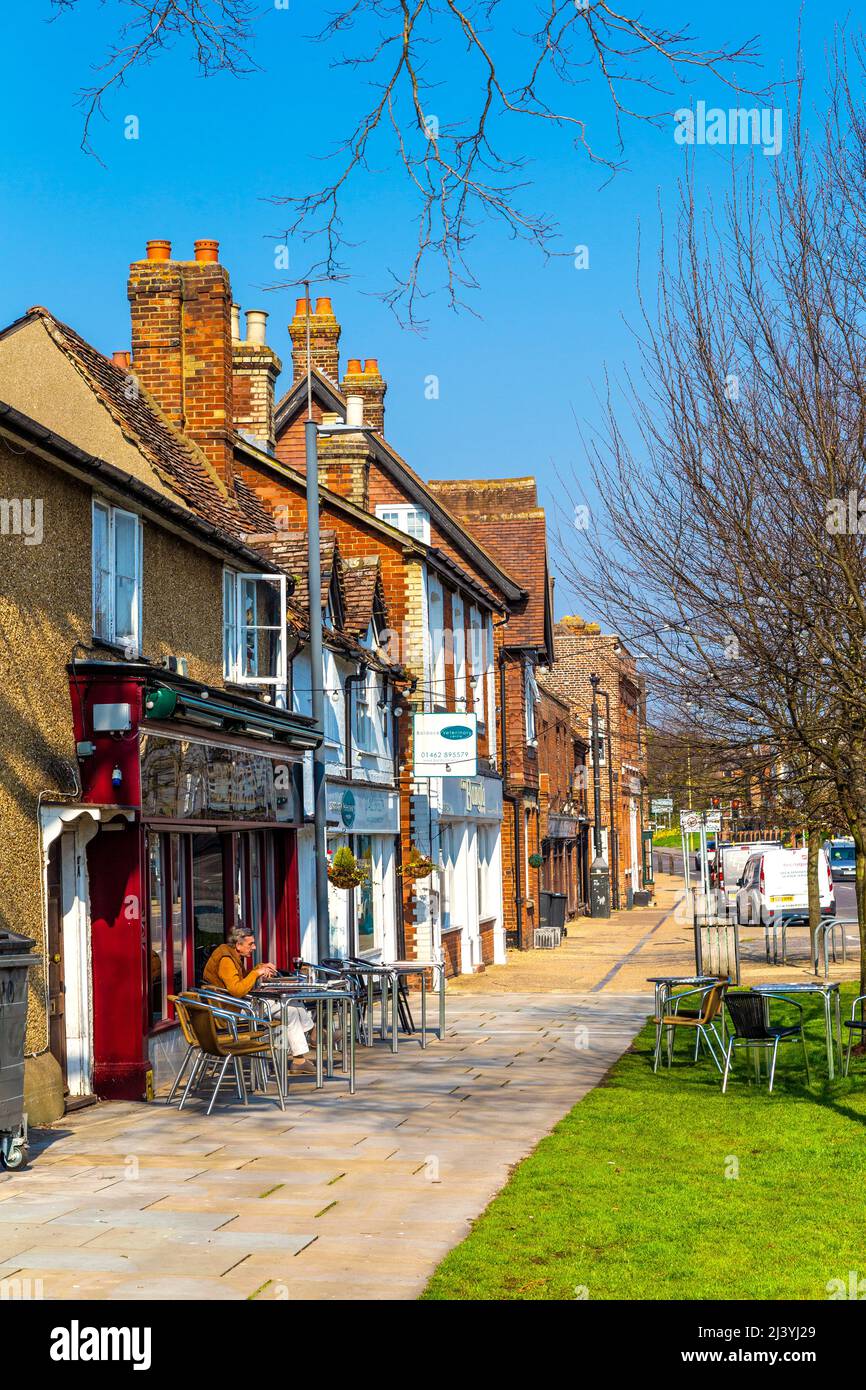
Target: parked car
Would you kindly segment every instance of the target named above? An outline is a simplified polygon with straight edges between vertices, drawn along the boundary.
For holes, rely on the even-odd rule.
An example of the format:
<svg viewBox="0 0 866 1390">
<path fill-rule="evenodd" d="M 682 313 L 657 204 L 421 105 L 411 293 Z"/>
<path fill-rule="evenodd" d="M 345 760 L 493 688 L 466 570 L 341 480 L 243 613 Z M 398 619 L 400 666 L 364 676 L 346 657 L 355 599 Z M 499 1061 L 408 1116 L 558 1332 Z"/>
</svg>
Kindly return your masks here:
<svg viewBox="0 0 866 1390">
<path fill-rule="evenodd" d="M 794 850 L 772 847 L 749 855 L 739 879 L 736 900 L 737 923 L 770 926 L 783 922 L 787 923 L 802 922 L 808 919 L 808 852 L 806 848 Z M 819 856 L 818 870 L 821 916 L 835 916 L 836 903 L 827 855 L 822 849 Z"/>
<path fill-rule="evenodd" d="M 781 848 L 781 841 L 776 840 L 749 842 L 730 842 L 721 846 L 719 862 L 714 885 L 728 908 L 734 908 L 738 891 L 738 881 L 749 857 L 766 849 Z"/>
<path fill-rule="evenodd" d="M 826 841 L 823 847 L 828 857 L 833 881 L 854 881 L 856 872 L 854 840 L 845 836 Z"/>
</svg>

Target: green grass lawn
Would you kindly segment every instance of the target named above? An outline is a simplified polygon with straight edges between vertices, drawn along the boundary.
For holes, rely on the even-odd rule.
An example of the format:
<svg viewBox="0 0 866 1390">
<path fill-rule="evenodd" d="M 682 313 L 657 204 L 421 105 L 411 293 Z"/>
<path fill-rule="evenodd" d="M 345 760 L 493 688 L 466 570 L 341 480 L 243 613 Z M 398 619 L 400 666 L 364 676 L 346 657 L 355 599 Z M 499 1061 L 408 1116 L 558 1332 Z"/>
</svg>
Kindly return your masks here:
<svg viewBox="0 0 866 1390">
<path fill-rule="evenodd" d="M 653 846 L 664 848 L 681 848 L 682 842 L 681 831 L 677 828 L 672 829 L 656 831 L 653 837 Z"/>
<path fill-rule="evenodd" d="M 723 1098 L 718 1073 L 708 1060 L 692 1066 L 682 1038 L 671 1072 L 650 1070 L 654 1030 L 649 1024 L 601 1085 L 584 1098 L 515 1170 L 507 1186 L 438 1268 L 423 1297 L 430 1299 L 535 1300 L 562 1299 L 826 1299 L 828 1280 L 866 1277 L 866 1060 L 854 1053 L 850 1079 L 828 1084 L 819 1001 L 806 1000 L 813 1089 L 807 1090 L 800 1043 L 782 1044 L 773 1095 L 757 1085 L 745 1056 L 739 1061 Z M 849 1015 L 853 986 L 843 996 L 843 1018 Z"/>
</svg>

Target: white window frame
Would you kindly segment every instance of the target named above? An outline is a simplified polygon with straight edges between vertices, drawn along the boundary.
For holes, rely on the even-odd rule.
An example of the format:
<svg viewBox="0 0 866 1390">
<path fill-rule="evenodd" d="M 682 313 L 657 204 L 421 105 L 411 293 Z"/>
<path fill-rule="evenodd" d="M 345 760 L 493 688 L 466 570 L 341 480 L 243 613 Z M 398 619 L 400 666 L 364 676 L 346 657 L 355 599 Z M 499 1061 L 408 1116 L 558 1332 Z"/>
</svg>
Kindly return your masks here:
<svg viewBox="0 0 866 1390">
<path fill-rule="evenodd" d="M 286 598 L 286 575 L 238 571 L 225 567 L 223 573 L 223 678 L 236 684 L 246 684 L 256 686 L 284 686 L 287 681 L 286 623 L 287 619 Z M 241 622 L 241 593 L 244 582 L 266 582 L 279 588 L 280 608 L 277 644 L 277 667 L 275 675 L 262 675 L 256 670 L 247 674 L 243 657 L 247 632 L 273 631 L 270 626 L 258 624 L 256 608 L 253 624 Z"/>
<path fill-rule="evenodd" d="M 355 683 L 353 687 L 354 704 L 352 721 L 353 727 L 352 731 L 357 751 L 363 754 L 377 754 L 379 750 L 379 740 L 377 736 L 376 718 L 379 695 L 378 686 L 374 673 L 368 670 L 363 681 Z M 362 729 L 367 733 L 366 742 L 362 738 Z"/>
<path fill-rule="evenodd" d="M 495 649 L 492 613 L 487 612 L 485 623 L 485 646 L 486 650 L 485 667 L 485 683 L 487 703 L 487 730 L 489 755 L 494 762 L 496 761 L 497 738 L 496 702 Z"/>
<path fill-rule="evenodd" d="M 463 596 L 459 591 L 452 591 L 451 602 L 452 626 L 452 642 L 455 706 L 457 711 L 468 712 L 469 708 L 467 701 L 468 693 L 468 681 L 466 655 L 465 610 Z"/>
<path fill-rule="evenodd" d="M 115 506 L 100 498 L 94 497 L 92 507 L 92 542 L 91 546 L 92 582 L 92 630 L 95 638 L 113 645 L 134 647 L 136 655 L 141 651 L 142 618 L 143 558 L 142 524 L 139 514 Z M 115 603 L 117 578 L 116 559 L 116 521 L 119 516 L 133 521 L 135 538 L 134 591 L 132 607 L 133 632 L 119 635 L 116 630 Z M 100 570 L 107 575 L 107 631 L 100 631 L 97 626 L 98 610 L 97 600 L 98 586 L 97 577 Z M 105 564 L 100 564 L 97 554 L 97 539 L 96 516 L 99 511 L 105 515 L 108 553 Z"/>
<path fill-rule="evenodd" d="M 376 517 L 413 538 L 429 545 L 431 541 L 430 522 L 429 513 L 423 508 L 408 504 L 377 504 L 375 511 Z"/>
<path fill-rule="evenodd" d="M 536 746 L 538 741 L 537 730 L 536 708 L 539 696 L 534 667 L 531 661 L 526 660 L 524 667 L 524 683 L 525 721 L 527 744 L 531 746 Z"/>
<path fill-rule="evenodd" d="M 486 634 L 480 609 L 475 605 L 470 605 L 470 658 L 472 670 L 472 703 L 479 727 L 485 728 L 485 687 L 487 679 L 486 642 Z"/>
<path fill-rule="evenodd" d="M 427 579 L 427 603 L 429 648 L 428 681 L 429 685 L 428 700 L 430 710 L 445 706 L 446 690 L 446 658 L 444 634 L 444 596 L 442 584 L 438 576 L 428 572 Z"/>
</svg>

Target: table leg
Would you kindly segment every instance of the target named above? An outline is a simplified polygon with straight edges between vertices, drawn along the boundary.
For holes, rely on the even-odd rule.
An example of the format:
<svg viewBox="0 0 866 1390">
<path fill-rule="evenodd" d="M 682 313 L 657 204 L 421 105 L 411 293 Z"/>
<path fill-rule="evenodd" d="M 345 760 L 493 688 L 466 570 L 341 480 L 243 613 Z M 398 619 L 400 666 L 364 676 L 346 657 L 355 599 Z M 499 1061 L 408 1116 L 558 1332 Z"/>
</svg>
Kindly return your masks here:
<svg viewBox="0 0 866 1390">
<path fill-rule="evenodd" d="M 446 979 L 444 961 L 439 965 L 439 1040 L 442 1041 L 444 1037 L 445 1023 L 445 983 Z"/>
<path fill-rule="evenodd" d="M 344 999 L 340 1001 L 341 1035 L 341 1069 L 344 1074 L 349 1071 L 349 1060 L 347 1050 L 347 1021 L 346 1016 L 348 1000 Z"/>
<path fill-rule="evenodd" d="M 422 1049 L 426 1048 L 426 971 L 422 970 L 421 972 L 421 1043 Z"/>
<path fill-rule="evenodd" d="M 323 1089 L 323 1051 L 322 1040 L 323 1018 L 322 1000 L 320 998 L 315 1001 L 316 1007 L 316 1089 Z"/>
<path fill-rule="evenodd" d="M 334 1074 L 333 1064 L 334 1060 L 333 1055 L 333 1000 L 329 997 L 326 1002 L 326 1031 L 327 1053 L 327 1070 L 326 1072 L 328 1079 L 332 1079 Z"/>
<path fill-rule="evenodd" d="M 825 1026 L 825 1034 L 827 1050 L 828 1068 L 828 1074 L 830 1081 L 834 1079 L 835 1072 L 834 1065 L 834 1047 L 829 992 L 824 990 L 823 995 Z"/>
<path fill-rule="evenodd" d="M 383 973 L 380 977 L 381 981 L 380 1002 L 381 1008 L 380 1031 L 382 1041 L 386 1041 L 387 1037 L 388 990 L 390 982 L 390 976 Z"/>
<path fill-rule="evenodd" d="M 373 983 L 373 976 L 371 972 L 367 973 L 367 1004 L 366 1027 L 366 1046 L 373 1048 L 374 1008 Z"/>
<path fill-rule="evenodd" d="M 836 1029 L 838 1041 L 840 1073 L 842 1071 L 843 1063 L 843 1046 L 842 1029 L 841 1006 L 841 990 L 836 990 L 833 995 L 836 1024 Z"/>
<path fill-rule="evenodd" d="M 351 999 L 348 1003 L 349 1051 L 349 1078 L 350 1094 L 355 1094 L 355 1004 Z M 346 1037 L 344 1031 L 343 1040 L 344 1049 L 346 1045 Z"/>
<path fill-rule="evenodd" d="M 392 1040 L 391 1038 L 392 1051 L 395 1055 L 398 1050 L 398 1020 L 399 986 L 400 980 L 399 976 L 395 975 L 391 982 L 392 995 L 391 1016 Z"/>
<path fill-rule="evenodd" d="M 281 1017 L 280 1042 L 280 1064 L 282 1075 L 282 1083 L 284 1096 L 288 1094 L 289 1082 L 289 1067 L 287 1021 L 287 1010 L 290 1004 L 287 997 L 281 1003 L 280 1013 Z"/>
</svg>

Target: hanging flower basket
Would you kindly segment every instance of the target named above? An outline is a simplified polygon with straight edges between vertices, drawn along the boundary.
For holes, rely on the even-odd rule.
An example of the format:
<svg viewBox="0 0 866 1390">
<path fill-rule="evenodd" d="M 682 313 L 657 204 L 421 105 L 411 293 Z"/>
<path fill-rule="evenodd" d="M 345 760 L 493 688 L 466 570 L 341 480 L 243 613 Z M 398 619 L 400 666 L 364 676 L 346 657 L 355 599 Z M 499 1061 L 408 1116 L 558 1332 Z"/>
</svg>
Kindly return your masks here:
<svg viewBox="0 0 866 1390">
<path fill-rule="evenodd" d="M 528 862 L 531 868 L 537 869 L 543 866 L 543 855 L 536 853 L 529 855 Z"/>
<path fill-rule="evenodd" d="M 329 881 L 336 887 L 347 890 L 359 887 L 369 879 L 370 867 L 368 863 L 357 859 L 348 847 L 343 846 L 337 849 L 329 863 L 327 871 Z"/>
<path fill-rule="evenodd" d="M 414 880 L 425 878 L 431 874 L 435 866 L 431 859 L 413 847 L 409 852 L 399 872 L 404 878 Z"/>
</svg>

